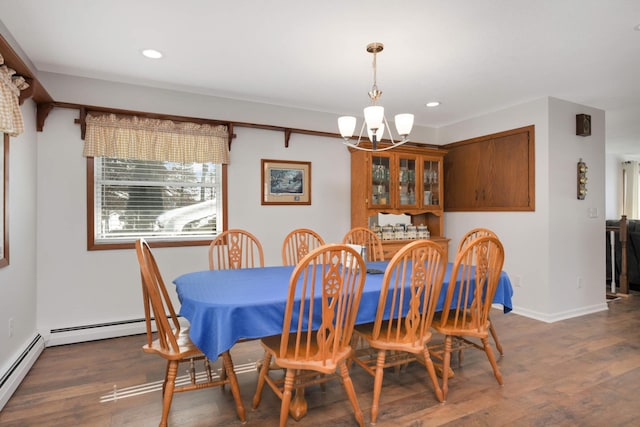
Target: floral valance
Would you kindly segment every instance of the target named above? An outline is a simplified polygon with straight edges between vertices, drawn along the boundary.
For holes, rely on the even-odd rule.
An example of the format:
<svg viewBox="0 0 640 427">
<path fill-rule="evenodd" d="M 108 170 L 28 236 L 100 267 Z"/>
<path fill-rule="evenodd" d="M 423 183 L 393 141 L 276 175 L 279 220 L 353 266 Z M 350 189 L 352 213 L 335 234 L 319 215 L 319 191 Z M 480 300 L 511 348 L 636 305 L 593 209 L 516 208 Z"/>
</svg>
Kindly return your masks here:
<svg viewBox="0 0 640 427">
<path fill-rule="evenodd" d="M 86 115 L 86 129 L 84 151 L 85 157 L 108 157 L 124 159 L 171 161 L 176 162 L 191 162 L 229 164 L 228 131 L 227 126 L 180 122 L 142 117 L 111 114 L 91 114 Z"/>
<path fill-rule="evenodd" d="M 15 75 L 15 71 L 4 64 L 4 58 L 0 54 L 0 131 L 8 134 L 11 136 L 16 136 L 24 132 L 24 125 L 19 103 L 20 91 L 29 87 L 23 76 Z"/>
</svg>

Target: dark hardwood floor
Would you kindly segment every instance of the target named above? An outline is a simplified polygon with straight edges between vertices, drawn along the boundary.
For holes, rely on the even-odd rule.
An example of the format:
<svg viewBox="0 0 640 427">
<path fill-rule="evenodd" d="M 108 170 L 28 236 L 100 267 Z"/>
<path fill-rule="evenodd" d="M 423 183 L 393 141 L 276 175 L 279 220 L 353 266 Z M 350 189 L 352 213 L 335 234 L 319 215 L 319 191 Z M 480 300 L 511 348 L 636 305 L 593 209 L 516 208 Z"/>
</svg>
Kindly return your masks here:
<svg viewBox="0 0 640 427">
<path fill-rule="evenodd" d="M 451 379 L 448 400 L 445 404 L 437 403 L 424 367 L 416 364 L 399 373 L 385 372 L 378 426 L 606 426 L 638 425 L 640 418 L 638 395 L 640 380 L 640 294 L 608 302 L 608 311 L 549 324 L 512 314 L 503 315 L 497 310 L 491 315 L 506 353 L 498 362 L 504 377 L 504 386 L 498 386 L 483 352 L 471 349 L 465 351 L 462 367 L 455 367 L 455 377 Z M 144 335 L 120 338 L 45 349 L 33 368 L 0 414 L 0 426 L 157 426 L 161 411 L 161 393 L 157 385 L 148 392 L 141 385 L 161 381 L 165 367 L 161 358 L 141 352 Z M 213 388 L 175 395 L 169 419 L 170 425 L 187 427 L 240 425 L 229 389 Z M 269 389 L 264 390 L 262 404 L 253 412 L 250 407 L 258 376 L 253 367 L 262 354 L 258 342 L 252 341 L 236 345 L 232 352 L 247 413 L 247 426 L 265 426 L 278 425 L 279 401 Z M 308 415 L 299 422 L 289 419 L 289 426 L 356 426 L 350 405 L 340 384 L 334 381 L 328 384 L 323 393 L 318 386 L 307 389 Z M 352 367 L 352 376 L 365 421 L 369 422 L 373 379 L 357 367 Z"/>
</svg>

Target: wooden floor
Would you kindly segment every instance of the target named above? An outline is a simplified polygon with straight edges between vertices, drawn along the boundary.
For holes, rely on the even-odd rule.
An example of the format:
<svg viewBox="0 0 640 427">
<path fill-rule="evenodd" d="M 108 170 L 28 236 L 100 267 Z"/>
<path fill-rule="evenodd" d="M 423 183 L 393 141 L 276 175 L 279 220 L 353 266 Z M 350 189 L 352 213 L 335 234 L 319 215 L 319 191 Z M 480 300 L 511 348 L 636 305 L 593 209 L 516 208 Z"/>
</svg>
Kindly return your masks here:
<svg viewBox="0 0 640 427">
<path fill-rule="evenodd" d="M 504 386 L 498 386 L 483 352 L 471 349 L 466 351 L 463 366 L 455 369 L 456 377 L 450 380 L 449 399 L 444 405 L 437 402 L 422 365 L 410 366 L 400 374 L 385 372 L 378 426 L 606 426 L 639 425 L 640 414 L 640 294 L 610 302 L 608 311 L 550 324 L 540 322 L 513 314 L 503 315 L 497 310 L 492 315 L 506 354 L 498 361 L 504 377 Z M 162 380 L 165 364 L 157 357 L 142 353 L 143 335 L 94 342 L 47 348 L 0 415 L 0 426 L 157 426 L 161 411 L 161 392 L 141 389 L 142 385 Z M 216 388 L 175 395 L 169 419 L 170 425 L 183 427 L 239 425 L 230 391 Z M 256 383 L 255 361 L 263 355 L 256 341 L 236 345 L 232 351 L 247 412 L 247 426 L 277 426 L 279 401 L 269 389 L 264 390 L 262 403 L 257 411 L 250 410 Z M 289 426 L 353 426 L 355 422 L 346 396 L 339 382 L 330 382 L 323 393 L 318 386 L 305 391 L 309 407 L 308 416 L 299 422 L 290 419 Z M 352 376 L 365 421 L 369 422 L 373 380 L 359 368 L 353 367 Z M 143 393 L 127 395 L 129 390 Z"/>
</svg>

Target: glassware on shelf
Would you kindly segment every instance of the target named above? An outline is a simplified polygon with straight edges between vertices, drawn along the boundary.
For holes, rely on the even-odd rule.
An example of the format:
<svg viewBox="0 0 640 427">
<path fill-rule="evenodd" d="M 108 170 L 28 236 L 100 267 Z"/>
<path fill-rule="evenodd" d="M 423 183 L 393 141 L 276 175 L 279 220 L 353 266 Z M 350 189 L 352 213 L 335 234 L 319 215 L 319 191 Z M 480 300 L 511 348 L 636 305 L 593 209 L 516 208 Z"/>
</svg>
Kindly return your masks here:
<svg viewBox="0 0 640 427">
<path fill-rule="evenodd" d="M 430 237 L 430 233 L 427 226 L 425 224 L 421 224 L 417 226 L 417 238 L 420 239 L 426 239 Z"/>
<path fill-rule="evenodd" d="M 408 239 L 416 239 L 417 237 L 417 228 L 416 226 L 412 224 L 408 224 L 406 227 L 406 231 L 405 231 L 407 240 Z"/>
<path fill-rule="evenodd" d="M 387 182 L 388 182 L 388 170 L 385 166 L 381 164 L 376 164 L 378 165 L 373 165 L 372 170 L 372 179 L 375 184 L 381 184 Z"/>
<path fill-rule="evenodd" d="M 423 195 L 424 199 L 424 202 L 423 200 L 424 205 L 431 205 L 432 203 L 432 192 L 427 190 L 425 190 Z"/>
<path fill-rule="evenodd" d="M 394 228 L 392 225 L 388 224 L 382 226 L 382 239 L 385 240 L 390 240 L 394 239 Z"/>
<path fill-rule="evenodd" d="M 394 238 L 397 240 L 402 240 L 406 238 L 405 229 L 405 224 L 399 223 L 393 227 L 394 231 Z"/>
</svg>

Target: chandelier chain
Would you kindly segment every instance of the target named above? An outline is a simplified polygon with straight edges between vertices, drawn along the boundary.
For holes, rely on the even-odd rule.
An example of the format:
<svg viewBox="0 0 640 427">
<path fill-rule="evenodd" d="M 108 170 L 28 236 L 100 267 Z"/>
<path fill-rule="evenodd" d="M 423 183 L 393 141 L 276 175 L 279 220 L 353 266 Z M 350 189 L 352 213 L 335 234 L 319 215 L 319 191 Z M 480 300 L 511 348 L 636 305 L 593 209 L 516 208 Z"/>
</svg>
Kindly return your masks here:
<svg viewBox="0 0 640 427">
<path fill-rule="evenodd" d="M 377 53 L 382 50 L 382 46 L 378 48 L 377 46 L 370 51 L 373 55 L 373 59 L 372 63 L 373 69 L 373 84 L 370 92 L 368 93 L 373 105 L 377 105 L 379 99 L 383 92 L 379 90 L 377 86 Z"/>
</svg>

